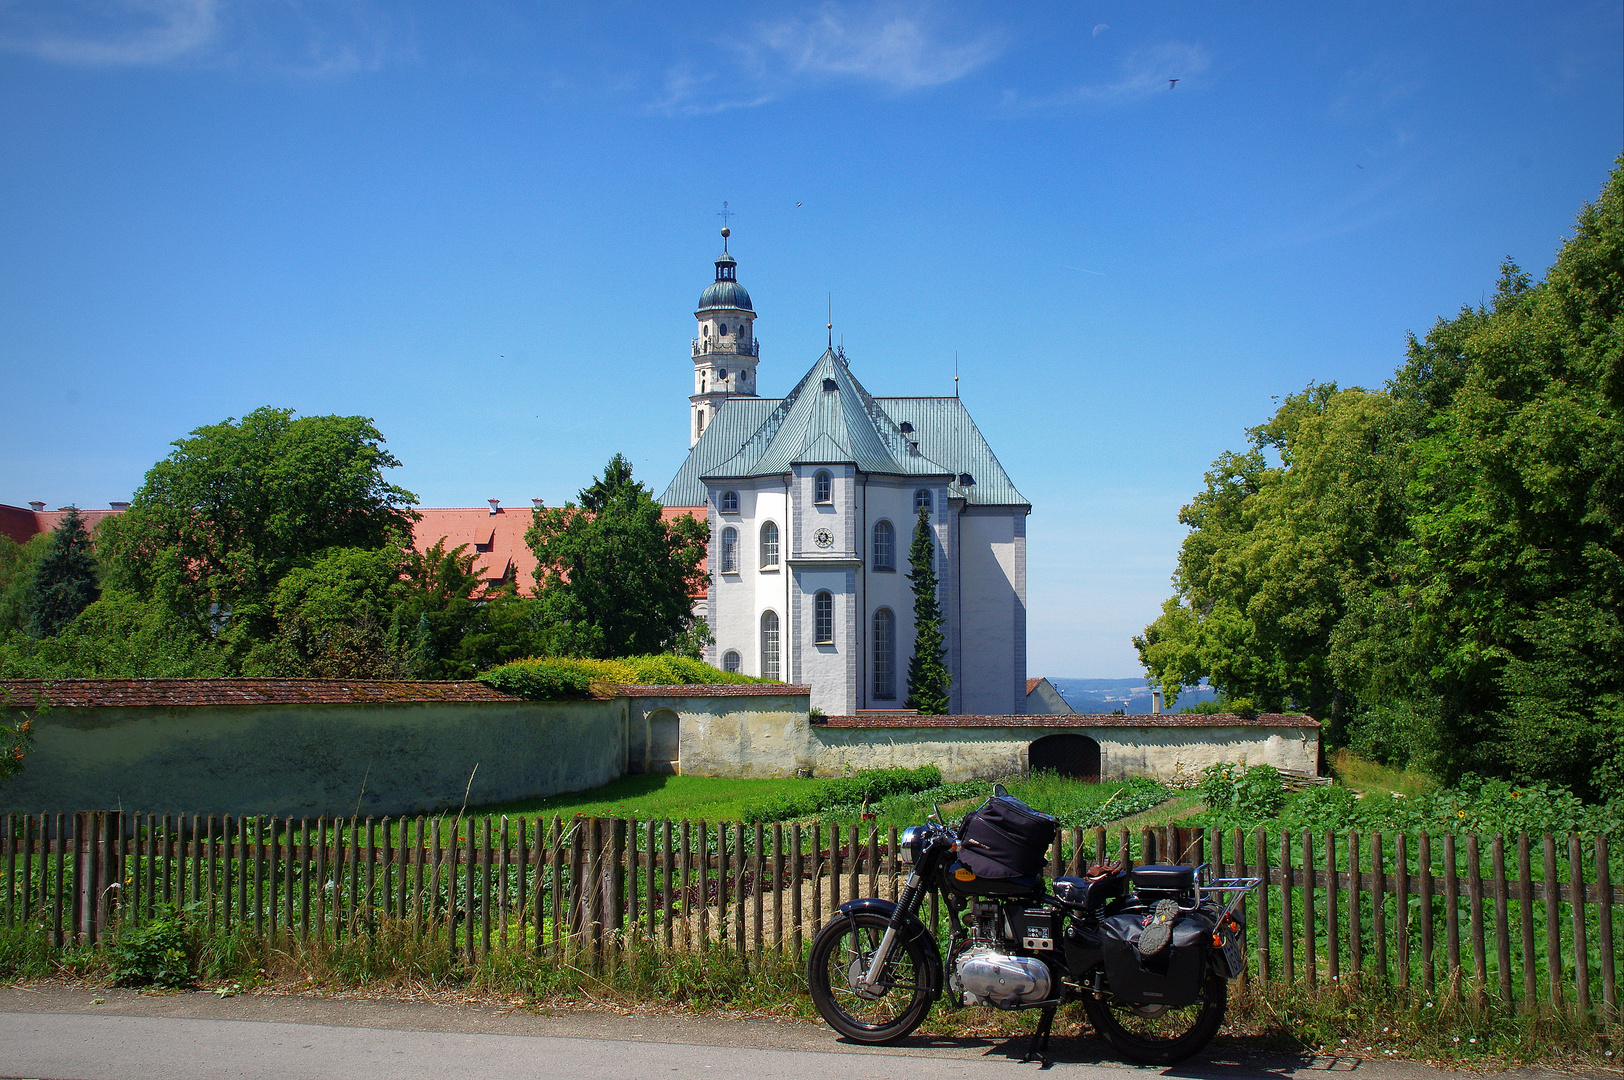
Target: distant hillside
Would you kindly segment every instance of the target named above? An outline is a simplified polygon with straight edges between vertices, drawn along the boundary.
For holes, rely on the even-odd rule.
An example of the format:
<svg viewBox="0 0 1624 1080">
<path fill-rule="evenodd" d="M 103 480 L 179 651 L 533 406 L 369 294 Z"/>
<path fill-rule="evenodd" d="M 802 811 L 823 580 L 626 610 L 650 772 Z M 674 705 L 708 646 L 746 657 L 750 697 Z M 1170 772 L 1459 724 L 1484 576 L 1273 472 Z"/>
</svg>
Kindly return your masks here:
<svg viewBox="0 0 1624 1080">
<path fill-rule="evenodd" d="M 1105 679 L 1049 678 L 1051 683 L 1078 713 L 1111 713 L 1120 708 L 1129 714 L 1148 714 L 1151 710 L 1151 691 L 1143 678 Z M 1215 700 L 1216 694 L 1209 686 L 1184 688 L 1170 711 L 1201 702 Z"/>
</svg>

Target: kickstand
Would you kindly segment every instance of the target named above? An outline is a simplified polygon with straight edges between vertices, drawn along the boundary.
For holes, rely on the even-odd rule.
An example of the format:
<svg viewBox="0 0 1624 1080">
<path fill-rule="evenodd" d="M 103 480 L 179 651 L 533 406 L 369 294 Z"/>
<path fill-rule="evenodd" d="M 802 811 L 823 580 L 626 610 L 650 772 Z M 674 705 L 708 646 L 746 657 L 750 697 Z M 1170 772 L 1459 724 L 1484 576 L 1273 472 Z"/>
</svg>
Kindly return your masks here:
<svg viewBox="0 0 1624 1080">
<path fill-rule="evenodd" d="M 1051 1005 L 1042 1010 L 1040 1021 L 1025 1056 L 1021 1060 L 1021 1064 L 1036 1060 L 1045 1068 L 1048 1063 L 1046 1059 L 1050 1034 L 1055 1013 L 1055 1007 Z"/>
</svg>

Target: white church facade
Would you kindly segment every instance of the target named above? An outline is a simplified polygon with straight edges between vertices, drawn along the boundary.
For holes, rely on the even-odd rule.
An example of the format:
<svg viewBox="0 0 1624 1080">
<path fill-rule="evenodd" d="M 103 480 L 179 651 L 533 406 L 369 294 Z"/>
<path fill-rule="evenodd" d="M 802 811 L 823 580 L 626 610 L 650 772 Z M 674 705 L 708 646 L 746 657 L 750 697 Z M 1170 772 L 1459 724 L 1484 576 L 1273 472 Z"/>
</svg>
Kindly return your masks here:
<svg viewBox="0 0 1624 1080">
<path fill-rule="evenodd" d="M 853 374 L 842 349 L 828 348 L 784 399 L 756 396 L 756 369 L 760 359 L 751 297 L 737 280 L 735 259 L 724 250 L 697 307 L 689 456 L 660 499 L 668 512 L 689 507 L 710 523 L 709 586 L 701 608 L 716 640 L 708 660 L 720 667 L 812 686 L 811 707 L 833 717 L 903 707 L 914 635 L 908 552 L 920 509 L 925 509 L 935 543 L 952 714 L 1011 715 L 1026 711 L 1026 522 L 1031 506 L 1013 484 L 957 396 L 873 398 Z"/>
</svg>

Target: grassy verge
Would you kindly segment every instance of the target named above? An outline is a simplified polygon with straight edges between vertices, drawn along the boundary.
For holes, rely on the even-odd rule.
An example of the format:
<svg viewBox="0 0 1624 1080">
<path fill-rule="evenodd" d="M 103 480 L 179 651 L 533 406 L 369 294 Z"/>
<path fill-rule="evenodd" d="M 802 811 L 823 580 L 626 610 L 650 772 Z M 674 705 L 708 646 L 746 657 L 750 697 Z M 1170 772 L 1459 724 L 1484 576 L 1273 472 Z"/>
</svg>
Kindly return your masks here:
<svg viewBox="0 0 1624 1080">
<path fill-rule="evenodd" d="M 364 993 L 371 997 L 476 1001 L 537 1007 L 599 1007 L 701 1012 L 727 1011 L 816 1021 L 816 1014 L 805 991 L 801 957 L 770 952 L 744 959 L 720 946 L 705 952 L 668 951 L 643 944 L 621 951 L 595 972 L 581 956 L 562 961 L 499 948 L 471 963 L 449 948 L 445 939 L 416 938 L 407 923 L 383 919 L 377 931 L 347 941 L 271 944 L 239 934 L 209 936 L 179 920 L 181 934 L 182 980 L 162 982 L 134 969 L 144 951 L 127 933 L 96 949 L 51 950 L 31 931 L 0 932 L 0 980 L 17 982 L 57 976 L 95 985 L 200 986 L 218 993 Z M 1381 987 L 1331 986 L 1261 987 L 1232 983 L 1230 1016 L 1215 1048 L 1340 1055 L 1382 1060 L 1423 1060 L 1442 1065 L 1494 1070 L 1525 1065 L 1609 1067 L 1624 1050 L 1624 1031 L 1475 1008 L 1469 995 L 1442 988 L 1430 998 Z M 924 1034 L 1000 1039 L 1031 1031 L 1036 1015 L 953 1007 L 942 1000 L 920 1030 Z M 1087 1037 L 1092 1034 L 1079 1006 L 1071 1004 L 1057 1018 L 1057 1037 Z"/>
<path fill-rule="evenodd" d="M 575 815 L 648 819 L 739 820 L 742 804 L 762 798 L 802 790 L 816 781 L 792 778 L 776 779 L 739 779 L 648 775 L 626 777 L 594 789 L 544 798 L 483 806 L 469 811 L 475 816 L 551 816 L 555 813 L 566 818 Z"/>
</svg>

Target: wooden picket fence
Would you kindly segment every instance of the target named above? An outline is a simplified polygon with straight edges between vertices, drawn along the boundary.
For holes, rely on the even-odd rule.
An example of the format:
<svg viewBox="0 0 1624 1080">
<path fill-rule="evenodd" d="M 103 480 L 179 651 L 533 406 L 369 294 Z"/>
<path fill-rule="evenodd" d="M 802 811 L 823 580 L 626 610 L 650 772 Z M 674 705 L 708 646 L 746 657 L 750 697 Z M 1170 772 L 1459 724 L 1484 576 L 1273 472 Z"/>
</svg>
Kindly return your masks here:
<svg viewBox="0 0 1624 1080">
<path fill-rule="evenodd" d="M 627 946 L 728 950 L 747 964 L 768 950 L 798 956 L 827 915 L 848 898 L 897 895 L 908 869 L 897 860 L 897 830 L 815 823 L 759 824 L 593 818 L 285 818 L 90 813 L 4 816 L 1 846 L 4 928 L 43 933 L 54 946 L 93 945 L 111 933 L 179 909 L 214 932 L 247 932 L 278 940 L 342 940 L 383 928 L 440 941 L 472 963 L 496 949 L 601 964 Z M 1069 829 L 1050 853 L 1049 874 L 1078 873 L 1091 861 L 1211 863 L 1215 876 L 1261 876 L 1266 885 L 1246 900 L 1250 977 L 1271 985 L 1357 985 L 1374 981 L 1429 996 L 1449 994 L 1471 1006 L 1560 1015 L 1582 1022 L 1617 1023 L 1615 913 L 1624 899 L 1612 887 L 1614 853 L 1607 837 L 1504 837 L 1200 831 L 1170 827 L 1137 832 Z M 934 895 L 923 915 L 945 941 L 944 913 Z"/>
</svg>

